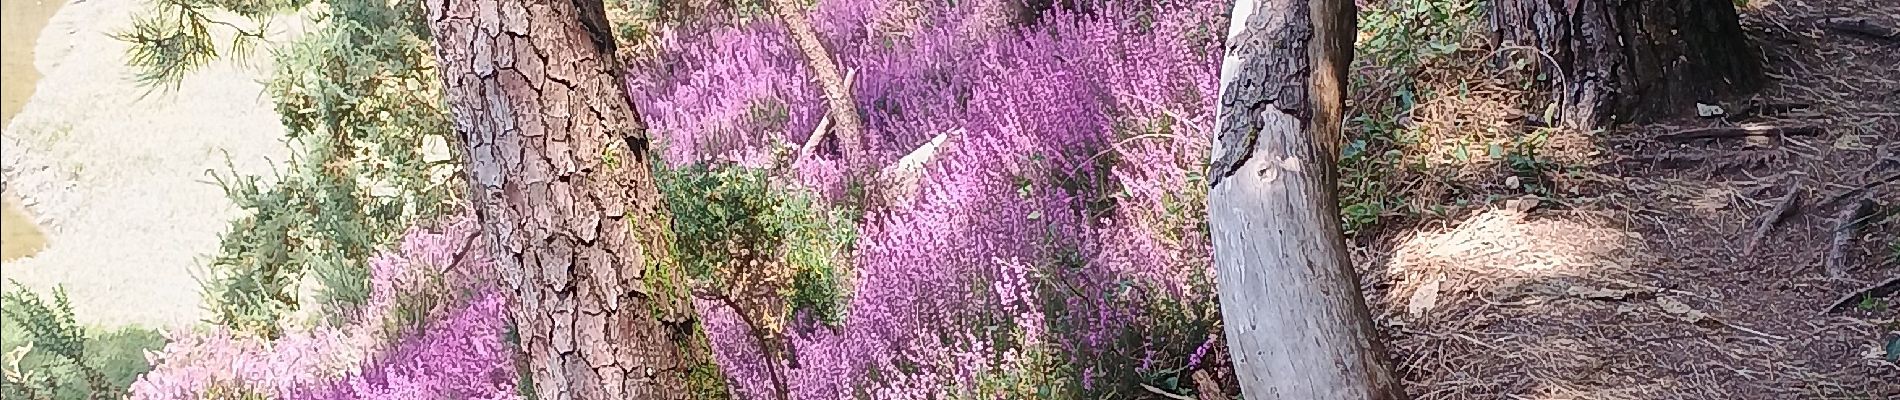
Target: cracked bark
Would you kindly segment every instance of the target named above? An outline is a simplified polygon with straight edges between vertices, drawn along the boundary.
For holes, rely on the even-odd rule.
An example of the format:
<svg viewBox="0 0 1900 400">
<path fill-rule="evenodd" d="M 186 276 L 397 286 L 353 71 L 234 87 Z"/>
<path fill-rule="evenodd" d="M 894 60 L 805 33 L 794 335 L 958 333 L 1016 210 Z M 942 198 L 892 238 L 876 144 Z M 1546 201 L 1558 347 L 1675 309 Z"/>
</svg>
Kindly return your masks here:
<svg viewBox="0 0 1900 400">
<path fill-rule="evenodd" d="M 670 221 L 651 175 L 646 130 L 626 95 L 610 36 L 603 37 L 600 0 L 533 2 L 518 0 L 430 0 L 426 4 L 453 121 L 467 156 L 471 198 L 499 264 L 501 278 L 514 295 L 511 306 L 539 399 L 687 399 L 687 371 L 705 354 L 692 337 L 694 318 L 680 274 L 653 272 L 671 266 L 667 231 Z"/>
<path fill-rule="evenodd" d="M 1558 122 L 1571 127 L 1588 129 L 1616 122 L 1644 121 L 1693 114 L 1697 102 L 1709 104 L 1757 90 L 1764 81 L 1761 60 L 1740 27 L 1738 14 L 1731 0 L 1491 0 L 1490 19 L 1495 40 L 1505 45 L 1526 46 L 1542 53 L 1521 56 L 1534 57 L 1538 69 L 1550 77 L 1545 88 L 1559 107 Z"/>
<path fill-rule="evenodd" d="M 1355 32 L 1355 12 L 1352 0 L 1238 0 L 1234 5 L 1222 69 L 1217 125 L 1212 154 L 1208 213 L 1224 328 L 1244 397 L 1251 399 L 1323 400 L 1344 399 L 1406 399 L 1379 341 L 1347 255 L 1337 204 L 1335 161 L 1340 140 L 1344 79 Z"/>
</svg>

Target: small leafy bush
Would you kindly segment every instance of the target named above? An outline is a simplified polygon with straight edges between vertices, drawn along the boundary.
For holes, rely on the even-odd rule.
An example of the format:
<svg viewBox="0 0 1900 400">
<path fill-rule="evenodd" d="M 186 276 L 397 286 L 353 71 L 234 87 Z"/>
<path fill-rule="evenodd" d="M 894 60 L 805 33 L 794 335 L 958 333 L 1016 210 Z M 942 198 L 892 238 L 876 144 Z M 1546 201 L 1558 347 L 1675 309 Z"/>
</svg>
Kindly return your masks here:
<svg viewBox="0 0 1900 400">
<path fill-rule="evenodd" d="M 274 99 L 295 153 L 282 172 L 270 177 L 224 174 L 217 177 L 227 194 L 247 215 L 232 223 L 203 280 L 214 323 L 271 338 L 281 333 L 287 315 L 314 305 L 326 322 L 337 323 L 367 299 L 369 273 L 365 263 L 381 244 L 390 242 L 412 223 L 442 216 L 460 196 L 459 164 L 447 146 L 453 142 L 421 1 L 326 0 L 320 28 L 274 51 L 276 71 L 265 89 Z M 308 2 L 301 0 L 255 2 L 230 0 L 203 2 L 163 0 L 159 8 L 120 37 L 134 43 L 131 61 L 153 83 L 172 82 L 221 52 L 208 42 L 211 34 L 199 13 L 223 9 L 258 22 Z M 315 300 L 303 298 L 301 286 L 310 274 L 318 281 Z M 254 35 L 235 26 L 219 26 L 239 30 L 231 51 L 241 49 Z M 180 48 L 167 43 L 198 43 Z"/>
<path fill-rule="evenodd" d="M 769 325 L 777 326 L 797 312 L 809 312 L 828 324 L 842 320 L 845 280 L 849 272 L 849 252 L 857 238 L 854 213 L 843 207 L 828 207 L 810 190 L 791 184 L 772 181 L 765 169 L 736 166 L 709 166 L 702 163 L 676 168 L 660 168 L 661 190 L 674 214 L 675 256 L 690 277 L 709 281 L 711 285 L 745 292 L 730 295 L 734 301 L 762 309 L 745 311 L 755 313 Z"/>
<path fill-rule="evenodd" d="M 144 357 L 144 351 L 161 347 L 164 340 L 152 331 L 130 327 L 113 330 L 95 330 L 90 335 L 76 321 L 63 290 L 55 289 L 51 302 L 17 285 L 0 296 L 0 346 L 5 353 L 4 365 L 0 365 L 0 396 L 9 399 L 47 399 L 116 398 L 124 393 L 135 377 L 151 369 Z"/>
</svg>

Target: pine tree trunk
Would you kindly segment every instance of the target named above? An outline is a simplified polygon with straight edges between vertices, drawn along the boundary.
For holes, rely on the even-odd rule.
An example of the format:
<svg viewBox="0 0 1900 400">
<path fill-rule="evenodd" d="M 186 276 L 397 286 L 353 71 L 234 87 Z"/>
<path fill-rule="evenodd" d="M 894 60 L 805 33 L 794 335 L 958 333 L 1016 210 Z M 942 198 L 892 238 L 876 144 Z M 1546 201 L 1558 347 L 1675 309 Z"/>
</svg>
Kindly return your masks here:
<svg viewBox="0 0 1900 400">
<path fill-rule="evenodd" d="M 823 91 L 833 132 L 838 135 L 842 156 L 849 170 L 858 171 L 866 167 L 860 159 L 864 151 L 865 125 L 850 91 L 843 72 L 828 49 L 823 44 L 820 37 L 795 0 L 773 0 L 772 5 L 782 23 L 786 26 L 791 37 L 817 78 Z"/>
<path fill-rule="evenodd" d="M 1539 54 L 1519 54 L 1533 58 L 1547 80 L 1553 99 L 1559 106 L 1558 122 L 1564 125 L 1586 129 L 1617 122 L 1645 121 L 1659 118 L 1694 114 L 1696 102 L 1714 104 L 1723 99 L 1757 90 L 1764 79 L 1760 59 L 1743 32 L 1732 0 L 1492 0 L 1491 23 L 1496 39 L 1505 46 L 1525 46 Z"/>
<path fill-rule="evenodd" d="M 472 200 L 501 266 L 501 277 L 514 294 L 512 309 L 539 399 L 683 399 L 689 396 L 687 373 L 704 353 L 695 343 L 693 313 L 679 273 L 671 273 L 668 232 L 670 220 L 651 174 L 647 132 L 627 97 L 599 0 L 532 2 L 521 0 L 432 0 L 426 3 L 455 127 L 466 151 Z"/>
<path fill-rule="evenodd" d="M 1405 399 L 1405 393 L 1388 365 L 1346 251 L 1337 204 L 1335 163 L 1340 141 L 1346 67 L 1351 59 L 1356 17 L 1352 0 L 1238 0 L 1234 5 L 1223 64 L 1208 209 L 1223 321 L 1244 398 L 1266 400 Z"/>
</svg>

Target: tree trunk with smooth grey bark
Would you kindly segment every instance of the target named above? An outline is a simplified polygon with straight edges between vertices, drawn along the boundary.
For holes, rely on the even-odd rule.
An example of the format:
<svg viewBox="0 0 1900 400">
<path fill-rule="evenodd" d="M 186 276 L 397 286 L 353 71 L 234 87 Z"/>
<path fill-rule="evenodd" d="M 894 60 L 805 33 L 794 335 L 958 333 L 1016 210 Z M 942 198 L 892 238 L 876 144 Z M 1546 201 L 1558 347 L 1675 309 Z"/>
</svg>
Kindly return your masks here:
<svg viewBox="0 0 1900 400">
<path fill-rule="evenodd" d="M 1348 256 L 1337 203 L 1335 162 L 1340 144 L 1346 68 L 1351 59 L 1356 17 L 1352 0 L 1238 0 L 1234 6 L 1222 67 L 1215 142 L 1212 153 L 1208 212 L 1224 329 L 1244 398 L 1264 400 L 1394 400 L 1407 398 L 1379 341 Z"/>
</svg>

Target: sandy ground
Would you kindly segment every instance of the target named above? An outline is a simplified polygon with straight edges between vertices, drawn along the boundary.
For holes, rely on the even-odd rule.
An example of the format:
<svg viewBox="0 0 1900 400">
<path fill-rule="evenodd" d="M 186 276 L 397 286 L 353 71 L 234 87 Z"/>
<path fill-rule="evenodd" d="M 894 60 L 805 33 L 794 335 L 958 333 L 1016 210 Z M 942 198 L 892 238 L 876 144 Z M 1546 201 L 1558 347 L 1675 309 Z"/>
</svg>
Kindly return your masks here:
<svg viewBox="0 0 1900 400">
<path fill-rule="evenodd" d="M 62 8 L 47 25 L 37 43 L 35 65 L 43 77 L 29 101 L 5 129 L 0 148 L 6 168 L 5 183 L 48 232 L 49 247 L 33 257 L 5 262 L 0 268 L 5 277 L 41 291 L 63 284 L 82 323 L 174 326 L 204 319 L 197 275 L 206 256 L 217 249 L 219 235 L 238 212 L 206 172 L 225 169 L 226 155 L 240 173 L 269 174 L 273 160 L 283 160 L 288 153 L 281 125 L 261 84 L 269 72 L 268 51 L 259 51 L 251 60 L 219 61 L 186 78 L 173 92 L 151 91 L 132 82 L 133 71 L 124 65 L 126 45 L 109 35 L 126 27 L 146 3 L 134 0 L 78 0 Z M 299 29 L 300 18 L 285 17 L 272 24 L 272 42 L 282 42 Z"/>
</svg>

